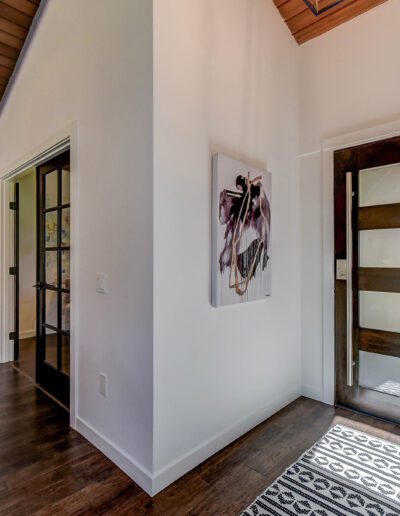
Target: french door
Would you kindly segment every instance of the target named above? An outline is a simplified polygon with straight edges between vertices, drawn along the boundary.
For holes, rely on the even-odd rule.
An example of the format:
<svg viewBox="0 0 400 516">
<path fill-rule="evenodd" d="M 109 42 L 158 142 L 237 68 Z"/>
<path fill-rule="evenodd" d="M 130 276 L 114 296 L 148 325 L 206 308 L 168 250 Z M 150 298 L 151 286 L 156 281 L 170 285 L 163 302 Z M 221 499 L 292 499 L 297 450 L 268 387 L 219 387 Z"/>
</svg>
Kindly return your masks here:
<svg viewBox="0 0 400 516">
<path fill-rule="evenodd" d="M 400 423 L 400 136 L 334 152 L 335 227 L 335 262 L 336 266 L 335 297 L 336 394 L 336 400 L 338 404 Z"/>
<path fill-rule="evenodd" d="M 69 407 L 70 377 L 70 258 L 70 161 L 69 150 L 41 165 L 37 169 L 37 226 L 38 230 L 37 263 L 37 282 L 35 286 L 37 290 L 37 347 L 36 366 L 37 382 L 65 405 Z"/>
</svg>

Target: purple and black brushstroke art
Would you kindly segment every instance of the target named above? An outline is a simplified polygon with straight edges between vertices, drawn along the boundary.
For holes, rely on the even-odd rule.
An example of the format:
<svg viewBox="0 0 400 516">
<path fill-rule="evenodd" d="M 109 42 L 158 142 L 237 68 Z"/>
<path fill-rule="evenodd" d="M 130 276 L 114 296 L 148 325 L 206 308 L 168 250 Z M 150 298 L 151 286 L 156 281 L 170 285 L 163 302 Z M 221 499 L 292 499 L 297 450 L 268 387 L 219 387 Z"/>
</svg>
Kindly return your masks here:
<svg viewBox="0 0 400 516">
<path fill-rule="evenodd" d="M 264 270 L 268 263 L 268 241 L 270 226 L 270 204 L 262 184 L 262 176 L 251 178 L 249 172 L 247 178 L 240 174 L 236 178 L 236 191 L 224 190 L 220 193 L 219 208 L 219 219 L 221 224 L 226 225 L 225 236 L 225 245 L 219 257 L 219 268 L 221 273 L 230 267 L 229 282 L 229 288 L 233 288 L 239 296 L 243 296 L 247 291 L 249 283 L 255 275 L 258 267 Z"/>
</svg>

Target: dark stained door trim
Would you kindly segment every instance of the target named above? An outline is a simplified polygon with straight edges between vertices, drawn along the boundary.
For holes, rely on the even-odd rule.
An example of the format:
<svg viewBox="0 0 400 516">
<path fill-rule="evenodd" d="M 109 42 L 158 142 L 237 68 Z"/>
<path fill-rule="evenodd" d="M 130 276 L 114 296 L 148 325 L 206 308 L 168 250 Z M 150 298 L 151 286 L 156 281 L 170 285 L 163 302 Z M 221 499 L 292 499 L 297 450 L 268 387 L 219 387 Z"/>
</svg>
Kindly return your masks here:
<svg viewBox="0 0 400 516">
<path fill-rule="evenodd" d="M 360 350 L 373 353 L 392 356 L 400 358 L 400 333 L 386 331 L 363 328 L 358 328 L 358 338 Z"/>
<path fill-rule="evenodd" d="M 400 268 L 374 268 L 360 267 L 358 270 L 358 290 L 367 291 L 389 292 L 396 293 L 400 293 Z"/>
<path fill-rule="evenodd" d="M 395 204 L 382 205 L 363 207 L 358 209 L 358 229 L 361 230 L 389 229 L 400 228 L 400 203 Z"/>
</svg>

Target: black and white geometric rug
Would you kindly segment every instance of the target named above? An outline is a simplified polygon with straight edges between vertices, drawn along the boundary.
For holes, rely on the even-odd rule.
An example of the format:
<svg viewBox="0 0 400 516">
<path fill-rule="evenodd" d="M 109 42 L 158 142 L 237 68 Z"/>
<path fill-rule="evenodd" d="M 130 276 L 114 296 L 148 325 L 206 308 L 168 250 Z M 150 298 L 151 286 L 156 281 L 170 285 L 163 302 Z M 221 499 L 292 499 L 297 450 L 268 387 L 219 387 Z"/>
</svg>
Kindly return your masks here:
<svg viewBox="0 0 400 516">
<path fill-rule="evenodd" d="M 400 446 L 338 424 L 333 428 L 295 463 L 291 466 L 260 496 L 243 512 L 241 516 L 295 516 L 299 515 L 314 516 L 341 516 L 345 515 L 390 516 L 400 516 Z"/>
</svg>

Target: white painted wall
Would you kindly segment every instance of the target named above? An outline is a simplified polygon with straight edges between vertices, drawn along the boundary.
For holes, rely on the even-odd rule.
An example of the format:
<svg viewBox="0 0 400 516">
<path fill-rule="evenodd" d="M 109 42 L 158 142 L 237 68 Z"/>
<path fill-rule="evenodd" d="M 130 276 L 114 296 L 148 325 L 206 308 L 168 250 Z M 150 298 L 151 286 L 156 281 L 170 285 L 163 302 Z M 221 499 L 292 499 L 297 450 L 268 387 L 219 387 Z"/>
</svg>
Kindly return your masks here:
<svg viewBox="0 0 400 516">
<path fill-rule="evenodd" d="M 394 121 L 400 120 L 400 68 L 397 53 L 400 43 L 398 24 L 400 17 L 400 3 L 396 0 L 390 0 L 380 6 L 316 39 L 300 46 L 300 151 L 301 155 L 300 174 L 302 265 L 301 271 L 302 289 L 303 384 L 305 394 L 321 399 L 330 400 L 329 393 L 324 392 L 323 362 L 327 368 L 325 377 L 333 372 L 333 339 L 327 336 L 325 340 L 328 347 L 323 347 L 323 324 L 330 325 L 333 315 L 331 303 L 333 264 L 328 261 L 332 234 L 332 189 L 329 166 L 323 165 L 322 144 L 345 146 L 367 138 L 383 137 L 400 125 Z"/>
<path fill-rule="evenodd" d="M 299 395 L 301 391 L 300 366 L 300 264 L 298 154 L 298 48 L 271 1 L 258 0 L 154 0 L 154 260 L 155 268 L 154 291 L 154 489 L 158 490 Z M 272 171 L 272 298 L 237 306 L 213 308 L 210 302 L 211 220 L 211 157 L 217 150 Z"/>
<path fill-rule="evenodd" d="M 36 332 L 36 290 L 32 287 L 36 282 L 36 179 L 35 168 L 22 177 L 17 179 L 19 184 L 20 206 L 20 232 L 19 239 L 20 247 L 19 251 L 20 281 L 20 338 L 32 337 Z"/>
<path fill-rule="evenodd" d="M 79 268 L 79 284 L 72 285 L 79 307 L 79 324 L 74 330 L 79 368 L 77 386 L 77 428 L 115 459 L 146 488 L 150 489 L 149 473 L 152 469 L 153 313 L 152 128 L 152 2 L 147 0 L 119 0 L 111 3 L 107 0 L 59 0 L 48 2 L 0 118 L 0 171 L 4 174 L 9 171 L 8 167 L 76 120 L 78 125 L 76 178 L 79 194 L 79 212 L 78 231 L 72 235 L 72 244 L 77 250 L 77 261 L 71 266 Z M 96 294 L 96 272 L 107 272 L 109 280 L 109 292 L 107 296 Z M 99 372 L 108 375 L 109 395 L 106 399 L 99 394 Z"/>
<path fill-rule="evenodd" d="M 394 0 L 298 48 L 272 2 L 261 0 L 123 0 L 111 4 L 106 0 L 61 0 L 49 2 L 0 118 L 0 170 L 5 173 L 8 166 L 76 119 L 78 123 L 77 152 L 78 159 L 79 227 L 72 241 L 78 249 L 79 284 L 74 286 L 80 303 L 78 337 L 78 428 L 147 489 L 154 493 L 302 393 L 329 401 L 324 392 L 326 381 L 324 338 L 324 289 L 331 279 L 326 245 L 331 200 L 321 150 L 322 141 L 400 118 L 400 70 L 394 53 L 400 42 L 398 27 L 400 4 Z M 219 151 L 273 172 L 272 217 L 272 298 L 263 301 L 215 309 L 210 304 L 211 223 L 211 155 Z M 95 294 L 95 272 L 107 272 L 110 280 L 108 296 Z M 109 398 L 99 396 L 98 372 L 108 374 Z"/>
</svg>

